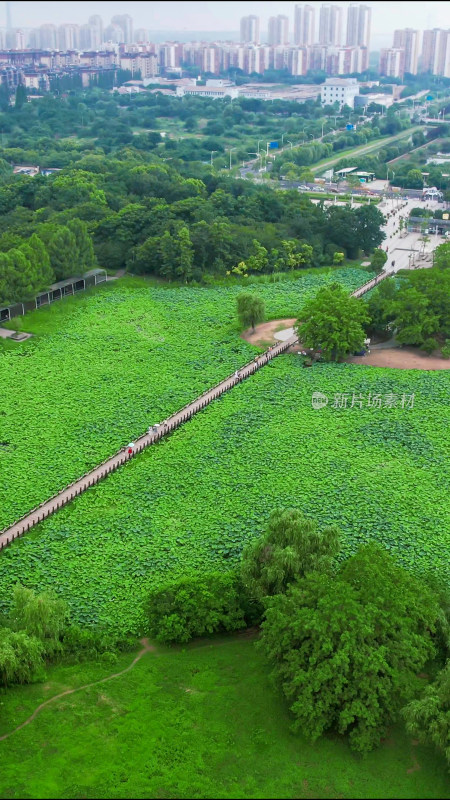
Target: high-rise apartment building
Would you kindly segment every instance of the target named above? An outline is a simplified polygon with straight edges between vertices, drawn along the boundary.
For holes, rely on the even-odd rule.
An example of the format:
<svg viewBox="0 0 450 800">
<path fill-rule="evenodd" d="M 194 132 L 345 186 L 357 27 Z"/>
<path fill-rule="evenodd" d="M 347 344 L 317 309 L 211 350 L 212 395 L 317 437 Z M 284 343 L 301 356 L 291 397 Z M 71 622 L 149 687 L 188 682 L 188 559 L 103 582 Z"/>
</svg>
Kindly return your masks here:
<svg viewBox="0 0 450 800">
<path fill-rule="evenodd" d="M 361 63 L 362 71 L 368 68 L 369 49 L 370 45 L 371 19 L 371 8 L 365 5 L 361 5 L 356 3 L 351 3 L 348 9 L 347 18 L 346 43 L 346 47 L 354 47 L 365 48 L 362 52 L 366 55 Z"/>
<path fill-rule="evenodd" d="M 295 5 L 294 18 L 294 43 L 297 45 L 311 45 L 314 43 L 315 31 L 315 9 L 310 5 L 301 6 L 303 5 Z"/>
<path fill-rule="evenodd" d="M 58 31 L 58 48 L 63 51 L 70 50 L 79 49 L 80 45 L 79 34 L 79 26 L 74 24 L 64 24 L 59 26 Z"/>
<path fill-rule="evenodd" d="M 320 9 L 319 26 L 319 43 L 325 45 L 340 45 L 342 34 L 342 8 L 338 6 L 327 4 L 323 4 Z"/>
<path fill-rule="evenodd" d="M 289 20 L 287 16 L 279 15 L 276 17 L 270 17 L 268 24 L 268 43 L 273 46 L 286 45 L 289 43 Z"/>
<path fill-rule="evenodd" d="M 91 15 L 88 20 L 88 24 L 91 28 L 91 36 L 92 42 L 91 46 L 95 49 L 100 49 L 101 45 L 103 41 L 103 21 L 100 15 Z"/>
<path fill-rule="evenodd" d="M 380 75 L 390 77 L 403 78 L 405 58 L 405 50 L 398 48 L 383 48 L 380 52 L 380 65 L 379 67 Z"/>
<path fill-rule="evenodd" d="M 92 41 L 92 28 L 89 24 L 85 24 L 80 26 L 79 31 L 79 46 L 81 50 L 89 50 L 94 49 Z"/>
<path fill-rule="evenodd" d="M 348 9 L 347 20 L 346 45 L 351 46 L 370 47 L 371 17 L 371 7 L 355 3 L 351 3 Z"/>
<path fill-rule="evenodd" d="M 123 42 L 124 40 L 123 30 L 122 27 L 116 24 L 111 24 L 105 28 L 103 34 L 103 42 L 111 42 L 117 44 Z"/>
<path fill-rule="evenodd" d="M 421 68 L 421 72 L 430 72 L 435 75 L 450 77 L 450 30 L 438 29 L 424 31 L 423 36 Z"/>
<path fill-rule="evenodd" d="M 111 25 L 116 25 L 120 27 L 122 31 L 123 37 L 121 40 L 124 44 L 132 43 L 133 39 L 133 21 L 130 15 L 126 14 L 121 15 L 115 15 L 111 20 Z"/>
<path fill-rule="evenodd" d="M 417 74 L 418 68 L 419 44 L 419 32 L 420 31 L 408 28 L 406 29 L 399 29 L 394 31 L 393 48 L 397 48 L 404 49 L 405 53 L 404 64 L 404 69 L 406 73 Z"/>
<path fill-rule="evenodd" d="M 51 49 L 49 50 L 57 49 L 57 27 L 53 24 L 42 24 L 39 29 L 39 45 L 41 49 Z"/>
<path fill-rule="evenodd" d="M 25 34 L 23 30 L 21 29 L 16 29 L 14 30 L 15 38 L 15 45 L 14 49 L 19 50 L 24 50 L 25 48 Z"/>
<path fill-rule="evenodd" d="M 260 43 L 260 22 L 259 17 L 252 15 L 241 18 L 240 29 L 240 42 L 258 44 Z"/>
</svg>

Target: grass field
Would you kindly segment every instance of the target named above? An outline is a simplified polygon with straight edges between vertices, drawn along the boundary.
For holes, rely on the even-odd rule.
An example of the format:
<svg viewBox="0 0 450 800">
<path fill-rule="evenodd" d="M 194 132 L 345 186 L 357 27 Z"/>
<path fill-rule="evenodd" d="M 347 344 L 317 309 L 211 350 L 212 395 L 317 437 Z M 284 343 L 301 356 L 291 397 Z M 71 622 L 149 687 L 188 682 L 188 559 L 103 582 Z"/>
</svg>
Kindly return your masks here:
<svg viewBox="0 0 450 800">
<path fill-rule="evenodd" d="M 236 334 L 235 297 L 243 288 L 237 285 L 212 289 L 179 288 L 165 289 L 149 286 L 144 280 L 128 278 L 60 302 L 12 321 L 12 325 L 33 333 L 35 337 L 22 343 L 0 341 L 0 529 L 12 522 L 127 444 L 154 423 L 163 419 L 244 364 L 253 356 L 255 350 Z M 347 268 L 314 274 L 309 272 L 299 280 L 258 286 L 258 293 L 265 299 L 268 318 L 296 315 L 305 299 L 330 281 L 338 280 L 350 289 L 362 284 L 367 278 L 367 272 Z"/>
<path fill-rule="evenodd" d="M 141 608 L 149 588 L 175 576 L 238 565 L 244 543 L 261 534 L 271 510 L 278 506 L 295 506 L 322 524 L 337 523 L 343 532 L 343 558 L 356 550 L 361 543 L 374 539 L 385 545 L 400 562 L 412 570 L 440 572 L 449 580 L 450 549 L 448 495 L 448 373 L 392 370 L 356 365 L 318 365 L 305 371 L 296 355 L 282 356 L 197 415 L 168 438 L 150 448 L 6 549 L 0 556 L 1 607 L 7 603 L 16 580 L 37 589 L 52 587 L 67 600 L 75 618 L 84 624 L 102 624 L 117 630 L 139 632 L 144 624 Z M 364 408 L 332 408 L 335 394 L 345 393 L 365 398 Z M 369 395 L 383 397 L 391 392 L 399 397 L 399 407 L 366 407 Z M 321 391 L 330 399 L 325 409 L 313 410 L 311 400 L 313 391 Z M 400 408 L 400 396 L 415 394 L 413 409 Z"/>
<path fill-rule="evenodd" d="M 238 637 L 193 643 L 184 649 L 161 649 L 145 655 L 127 675 L 60 699 L 43 710 L 32 723 L 0 743 L 1 772 L 0 798 L 135 798 L 272 798 L 450 798 L 450 785 L 444 761 L 431 749 L 416 744 L 399 725 L 391 729 L 385 742 L 364 760 L 352 753 L 341 737 L 325 737 L 313 745 L 290 732 L 290 715 L 280 695 L 271 685 L 263 658 L 248 638 Z M 134 655 L 126 654 L 113 667 L 96 663 L 50 668 L 45 684 L 13 688 L 1 694 L 0 737 L 25 720 L 41 702 L 60 692 L 99 679 L 130 665 Z"/>
</svg>

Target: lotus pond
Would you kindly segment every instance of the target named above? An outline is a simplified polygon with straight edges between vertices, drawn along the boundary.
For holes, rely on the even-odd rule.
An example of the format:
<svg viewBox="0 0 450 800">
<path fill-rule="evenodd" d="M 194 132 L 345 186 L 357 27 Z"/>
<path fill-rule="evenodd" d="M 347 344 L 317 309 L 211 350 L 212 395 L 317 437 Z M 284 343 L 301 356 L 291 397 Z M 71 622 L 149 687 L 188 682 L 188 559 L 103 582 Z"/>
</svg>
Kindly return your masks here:
<svg viewBox="0 0 450 800">
<path fill-rule="evenodd" d="M 13 322 L 35 336 L 22 343 L 0 343 L 0 529 L 11 523 L 115 452 L 156 422 L 170 415 L 251 358 L 255 350 L 235 333 L 235 296 L 243 289 L 237 286 L 209 289 L 181 288 L 171 289 L 150 287 L 144 280 L 126 278 L 33 312 Z M 256 290 L 265 299 L 268 319 L 296 315 L 304 300 L 329 281 L 338 280 L 350 290 L 367 280 L 366 271 L 347 268 L 318 273 L 308 272 L 298 281 L 259 285 Z"/>
<path fill-rule="evenodd" d="M 322 523 L 337 523 L 343 532 L 343 558 L 355 550 L 360 543 L 376 538 L 403 564 L 416 572 L 432 571 L 450 579 L 448 372 L 401 371 L 353 365 L 315 365 L 310 371 L 301 368 L 297 355 L 284 355 L 218 400 L 169 437 L 143 453 L 6 550 L 0 556 L 0 581 L 3 597 L 9 597 L 9 588 L 17 579 L 36 589 L 52 587 L 69 602 L 74 617 L 84 624 L 105 624 L 121 631 L 138 631 L 143 623 L 142 602 L 149 588 L 190 571 L 236 566 L 245 542 L 260 534 L 274 506 L 295 506 Z M 312 406 L 311 395 L 319 390 L 329 402 L 317 411 Z M 348 407 L 335 407 L 334 397 L 348 393 Z M 374 399 L 381 396 L 381 407 Z"/>
</svg>

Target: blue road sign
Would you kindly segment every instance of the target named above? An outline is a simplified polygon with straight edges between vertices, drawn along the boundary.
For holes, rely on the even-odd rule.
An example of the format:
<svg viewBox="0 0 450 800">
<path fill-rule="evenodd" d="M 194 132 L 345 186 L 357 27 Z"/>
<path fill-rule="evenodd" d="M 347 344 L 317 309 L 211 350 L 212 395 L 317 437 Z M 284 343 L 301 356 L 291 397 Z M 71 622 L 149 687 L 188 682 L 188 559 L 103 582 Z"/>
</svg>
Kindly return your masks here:
<svg viewBox="0 0 450 800">
<path fill-rule="evenodd" d="M 426 98 L 427 101 L 429 101 L 433 100 L 433 96 L 429 95 Z"/>
<path fill-rule="evenodd" d="M 269 143 L 269 148 L 277 148 L 279 147 L 279 143 L 277 141 L 273 141 Z"/>
</svg>

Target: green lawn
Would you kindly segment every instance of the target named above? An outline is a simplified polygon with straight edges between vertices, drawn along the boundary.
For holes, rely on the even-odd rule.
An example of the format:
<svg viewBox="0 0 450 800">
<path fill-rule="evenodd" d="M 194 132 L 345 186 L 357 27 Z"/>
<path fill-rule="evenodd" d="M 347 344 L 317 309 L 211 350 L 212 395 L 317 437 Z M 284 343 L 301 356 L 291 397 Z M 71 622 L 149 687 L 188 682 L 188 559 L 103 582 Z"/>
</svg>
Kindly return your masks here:
<svg viewBox="0 0 450 800">
<path fill-rule="evenodd" d="M 334 165 L 347 155 L 355 156 L 374 152 L 398 141 L 413 135 L 413 133 L 420 130 L 424 130 L 423 126 L 419 125 L 408 129 L 400 133 L 390 137 L 384 137 L 374 142 L 340 151 L 335 156 L 324 159 L 318 162 L 310 168 L 312 172 L 316 172 Z"/>
<path fill-rule="evenodd" d="M 193 798 L 450 798 L 450 785 L 444 761 L 432 749 L 418 745 L 398 726 L 389 731 L 386 741 L 364 760 L 350 751 L 345 741 L 336 736 L 323 738 L 313 745 L 290 732 L 290 715 L 280 695 L 271 685 L 264 660 L 250 639 L 237 636 L 212 642 L 205 641 L 172 650 L 161 648 L 145 655 L 127 675 L 65 697 L 44 709 L 32 723 L 0 744 L 1 771 L 0 798 Z M 24 721 L 42 701 L 66 689 L 82 685 L 121 670 L 133 661 L 129 653 L 113 667 L 94 663 L 49 669 L 46 684 L 13 688 L 1 694 L 0 736 Z"/>
</svg>

